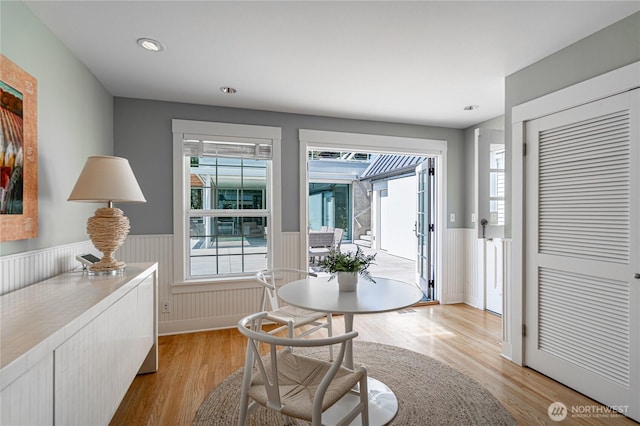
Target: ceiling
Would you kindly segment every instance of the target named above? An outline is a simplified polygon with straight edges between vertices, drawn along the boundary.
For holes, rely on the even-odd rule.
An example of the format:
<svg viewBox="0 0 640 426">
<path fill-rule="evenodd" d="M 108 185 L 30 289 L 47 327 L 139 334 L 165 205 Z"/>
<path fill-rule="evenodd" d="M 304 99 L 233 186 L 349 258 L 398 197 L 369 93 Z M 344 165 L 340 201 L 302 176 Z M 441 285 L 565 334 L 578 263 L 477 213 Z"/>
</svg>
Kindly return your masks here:
<svg viewBox="0 0 640 426">
<path fill-rule="evenodd" d="M 322 1 L 257 2 L 239 1 L 25 1 L 30 8 L 114 96 L 383 121 L 464 128 L 504 113 L 504 77 L 639 10 L 640 1 L 409 1 Z M 141 36 L 160 40 L 166 49 L 159 53 L 146 52 L 135 43 Z M 231 95 L 220 92 L 220 86 L 233 86 L 238 92 Z M 462 110 L 467 105 L 479 105 L 476 111 Z"/>
</svg>

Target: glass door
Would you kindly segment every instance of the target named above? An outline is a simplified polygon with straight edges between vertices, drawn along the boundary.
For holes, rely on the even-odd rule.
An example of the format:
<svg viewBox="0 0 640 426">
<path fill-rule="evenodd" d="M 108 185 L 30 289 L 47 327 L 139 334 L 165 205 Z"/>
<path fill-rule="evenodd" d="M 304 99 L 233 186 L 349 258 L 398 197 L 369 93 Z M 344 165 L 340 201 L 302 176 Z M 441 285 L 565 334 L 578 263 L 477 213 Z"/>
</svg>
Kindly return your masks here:
<svg viewBox="0 0 640 426">
<path fill-rule="evenodd" d="M 416 281 L 425 295 L 424 300 L 429 301 L 435 300 L 435 201 L 435 159 L 431 158 L 416 166 L 417 188 L 417 215 L 415 227 L 417 242 L 416 273 Z"/>
</svg>

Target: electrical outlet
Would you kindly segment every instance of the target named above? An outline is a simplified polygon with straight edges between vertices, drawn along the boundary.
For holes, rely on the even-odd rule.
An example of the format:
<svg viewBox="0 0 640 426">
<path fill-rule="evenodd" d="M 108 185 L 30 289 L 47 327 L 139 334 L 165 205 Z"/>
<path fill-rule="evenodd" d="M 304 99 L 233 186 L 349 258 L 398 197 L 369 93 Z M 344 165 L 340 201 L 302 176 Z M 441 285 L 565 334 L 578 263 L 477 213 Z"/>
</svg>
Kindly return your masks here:
<svg viewBox="0 0 640 426">
<path fill-rule="evenodd" d="M 163 302 L 161 307 L 162 313 L 170 313 L 170 302 Z"/>
</svg>

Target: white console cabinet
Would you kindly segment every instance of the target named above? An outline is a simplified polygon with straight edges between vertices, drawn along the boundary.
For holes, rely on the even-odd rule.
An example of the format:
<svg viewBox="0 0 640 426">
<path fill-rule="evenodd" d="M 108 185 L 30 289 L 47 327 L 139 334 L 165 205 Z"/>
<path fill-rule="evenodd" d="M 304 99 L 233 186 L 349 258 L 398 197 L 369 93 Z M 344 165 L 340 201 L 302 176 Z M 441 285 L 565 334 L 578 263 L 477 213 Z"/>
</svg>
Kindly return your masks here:
<svg viewBox="0 0 640 426">
<path fill-rule="evenodd" d="M 136 374 L 157 371 L 157 263 L 128 264 L 125 273 L 113 276 L 89 275 L 85 272 L 70 272 L 1 296 L 0 331 L 0 425 L 100 425 L 109 423 Z"/>
</svg>

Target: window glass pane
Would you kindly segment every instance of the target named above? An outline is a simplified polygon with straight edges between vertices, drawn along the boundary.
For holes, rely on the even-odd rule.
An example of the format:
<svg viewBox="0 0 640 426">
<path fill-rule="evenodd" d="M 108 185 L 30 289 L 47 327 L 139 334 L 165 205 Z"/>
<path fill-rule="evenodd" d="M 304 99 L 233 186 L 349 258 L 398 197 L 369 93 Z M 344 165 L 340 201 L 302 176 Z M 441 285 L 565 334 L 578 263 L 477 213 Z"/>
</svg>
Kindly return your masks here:
<svg viewBox="0 0 640 426">
<path fill-rule="evenodd" d="M 191 217 L 190 222 L 190 275 L 196 277 L 212 275 L 254 273 L 259 270 L 267 268 L 267 242 L 265 233 L 267 224 L 267 216 L 247 217 L 233 216 L 235 217 Z"/>
<path fill-rule="evenodd" d="M 490 149 L 490 169 L 504 170 L 505 166 L 505 151 L 504 144 L 491 144 Z"/>
<path fill-rule="evenodd" d="M 505 200 L 490 200 L 490 212 L 489 223 L 492 225 L 504 225 L 505 217 Z"/>
<path fill-rule="evenodd" d="M 313 230 L 318 230 L 323 226 L 331 228 L 339 228 L 344 229 L 343 240 L 351 240 L 351 191 L 352 189 L 350 184 L 329 183 L 309 183 L 309 227 Z"/>
<path fill-rule="evenodd" d="M 490 172 L 490 197 L 504 197 L 505 195 L 504 190 L 505 192 L 504 180 L 505 182 L 504 172 Z"/>
<path fill-rule="evenodd" d="M 189 186 L 191 195 L 191 209 L 266 209 L 267 174 L 267 160 L 252 160 L 228 158 L 191 157 Z"/>
</svg>

